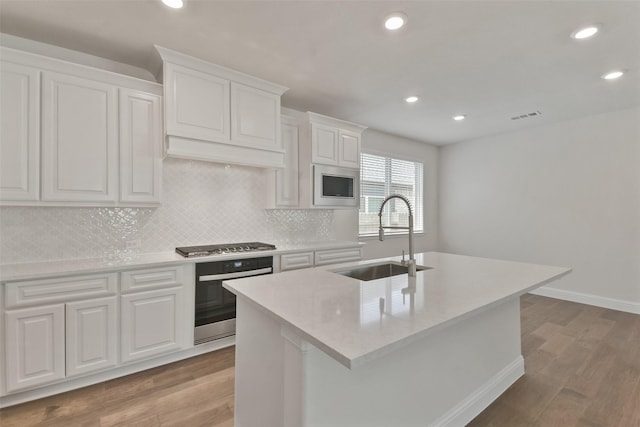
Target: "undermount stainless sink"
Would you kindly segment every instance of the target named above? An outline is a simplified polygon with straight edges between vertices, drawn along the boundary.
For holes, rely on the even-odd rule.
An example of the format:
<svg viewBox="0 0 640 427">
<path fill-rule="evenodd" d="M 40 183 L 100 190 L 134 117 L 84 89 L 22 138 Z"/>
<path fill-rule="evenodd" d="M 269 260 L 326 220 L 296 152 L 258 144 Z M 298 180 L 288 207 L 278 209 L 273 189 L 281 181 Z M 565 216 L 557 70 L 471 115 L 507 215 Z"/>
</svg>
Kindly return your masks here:
<svg viewBox="0 0 640 427">
<path fill-rule="evenodd" d="M 343 270 L 333 271 L 335 273 L 346 276 L 363 281 L 369 281 L 394 276 L 405 274 L 408 274 L 408 266 L 397 263 L 383 263 L 385 264 L 380 264 L 364 266 Z M 431 267 L 416 266 L 416 271 L 421 271 L 429 269 Z"/>
</svg>

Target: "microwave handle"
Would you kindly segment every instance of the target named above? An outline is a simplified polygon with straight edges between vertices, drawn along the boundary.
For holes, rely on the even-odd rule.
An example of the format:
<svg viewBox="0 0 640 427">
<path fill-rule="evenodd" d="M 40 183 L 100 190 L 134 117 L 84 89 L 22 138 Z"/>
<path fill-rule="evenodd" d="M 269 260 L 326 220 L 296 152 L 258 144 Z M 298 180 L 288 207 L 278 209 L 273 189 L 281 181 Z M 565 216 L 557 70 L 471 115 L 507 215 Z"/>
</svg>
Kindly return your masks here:
<svg viewBox="0 0 640 427">
<path fill-rule="evenodd" d="M 248 277 L 272 273 L 272 267 L 265 268 L 254 270 L 240 272 L 228 273 L 213 275 L 204 275 L 199 277 L 197 281 L 201 282 L 214 281 L 219 280 L 234 279 L 239 278 Z"/>
</svg>

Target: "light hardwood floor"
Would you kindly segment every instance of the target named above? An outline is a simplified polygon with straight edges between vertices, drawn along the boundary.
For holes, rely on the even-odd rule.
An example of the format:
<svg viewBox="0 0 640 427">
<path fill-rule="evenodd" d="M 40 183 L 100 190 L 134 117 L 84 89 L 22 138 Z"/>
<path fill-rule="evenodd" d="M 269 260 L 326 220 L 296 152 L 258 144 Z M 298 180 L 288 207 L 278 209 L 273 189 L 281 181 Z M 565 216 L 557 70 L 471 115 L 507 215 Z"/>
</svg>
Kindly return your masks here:
<svg viewBox="0 0 640 427">
<path fill-rule="evenodd" d="M 527 294 L 521 298 L 522 314 L 522 342 L 526 373 L 495 402 L 468 425 L 475 427 L 553 427 L 640 427 L 640 316 Z M 190 426 L 232 427 L 233 421 L 234 348 L 230 348 L 82 389 L 0 410 L 1 427 L 54 426 Z"/>
</svg>

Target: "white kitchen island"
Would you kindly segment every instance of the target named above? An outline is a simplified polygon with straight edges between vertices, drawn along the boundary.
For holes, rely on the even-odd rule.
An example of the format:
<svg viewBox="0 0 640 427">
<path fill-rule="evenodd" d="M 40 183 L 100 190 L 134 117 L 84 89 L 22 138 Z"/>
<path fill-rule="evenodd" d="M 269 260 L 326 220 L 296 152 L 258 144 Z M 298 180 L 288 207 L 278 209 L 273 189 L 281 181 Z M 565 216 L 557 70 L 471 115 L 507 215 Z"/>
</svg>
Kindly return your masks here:
<svg viewBox="0 0 640 427">
<path fill-rule="evenodd" d="M 572 271 L 566 268 L 485 259 L 433 252 L 416 255 L 417 265 L 431 268 L 417 273 L 415 278 L 402 275 L 368 281 L 361 281 L 331 272 L 355 266 L 377 264 L 398 258 L 353 263 L 229 281 L 224 286 L 237 295 L 235 427 L 364 427 L 463 426 L 477 415 L 525 372 L 520 343 L 520 315 L 519 296 Z"/>
</svg>

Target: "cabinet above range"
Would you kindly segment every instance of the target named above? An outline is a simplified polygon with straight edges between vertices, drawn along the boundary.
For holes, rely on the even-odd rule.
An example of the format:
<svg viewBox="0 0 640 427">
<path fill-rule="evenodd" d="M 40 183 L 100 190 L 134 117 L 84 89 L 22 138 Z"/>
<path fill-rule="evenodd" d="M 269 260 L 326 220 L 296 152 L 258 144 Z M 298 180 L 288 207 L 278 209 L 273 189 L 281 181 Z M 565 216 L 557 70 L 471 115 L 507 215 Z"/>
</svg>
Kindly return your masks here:
<svg viewBox="0 0 640 427">
<path fill-rule="evenodd" d="M 165 150 L 166 156 L 269 168 L 283 168 L 285 164 L 285 152 L 280 139 L 280 97 L 288 88 L 273 83 L 164 48 L 156 46 L 163 62 L 165 129 L 166 133 Z"/>
</svg>

